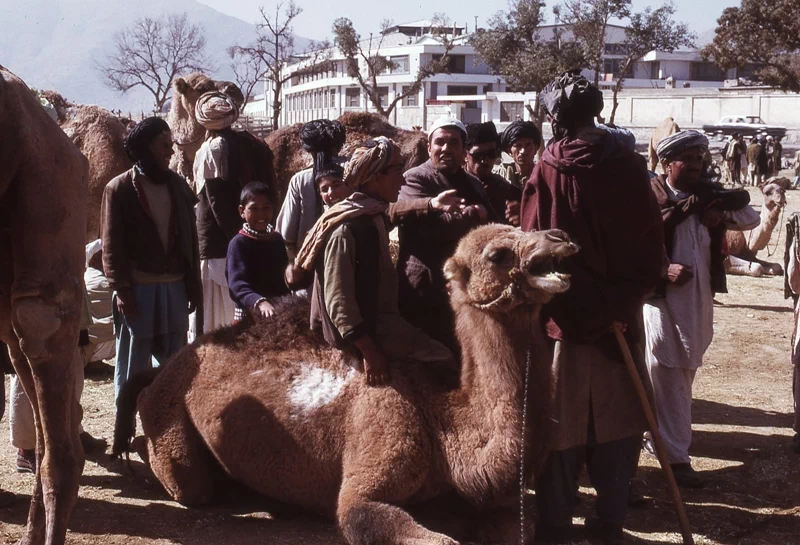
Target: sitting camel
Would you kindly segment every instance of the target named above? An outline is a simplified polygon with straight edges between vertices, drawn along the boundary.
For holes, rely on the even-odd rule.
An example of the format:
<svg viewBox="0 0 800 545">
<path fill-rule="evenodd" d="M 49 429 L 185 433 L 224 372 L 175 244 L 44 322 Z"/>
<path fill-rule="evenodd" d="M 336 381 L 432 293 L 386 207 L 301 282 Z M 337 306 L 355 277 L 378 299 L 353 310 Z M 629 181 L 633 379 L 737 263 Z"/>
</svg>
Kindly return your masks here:
<svg viewBox="0 0 800 545">
<path fill-rule="evenodd" d="M 198 99 L 202 94 L 212 91 L 219 91 L 231 97 L 239 109 L 243 106 L 244 98 L 238 86 L 232 82 L 214 80 L 199 72 L 195 72 L 185 77 L 179 77 L 173 83 L 173 93 L 170 110 L 167 120 L 170 126 L 174 142 L 174 152 L 170 164 L 170 169 L 182 175 L 191 183 L 193 179 L 193 168 L 195 156 L 202 145 L 205 138 L 206 130 L 197 120 L 195 114 L 195 106 Z"/>
<path fill-rule="evenodd" d="M 83 298 L 84 242 L 88 169 L 87 161 L 41 105 L 24 82 L 0 65 L 0 165 L 0 280 L 0 341 L 7 344 L 13 366 L 33 407 L 37 433 L 37 470 L 26 532 L 20 543 L 24 545 L 64 545 L 70 514 L 77 498 L 79 480 L 84 461 L 78 430 L 80 420 L 74 387 L 72 358 L 79 335 L 79 318 Z"/>
<path fill-rule="evenodd" d="M 758 226 L 750 231 L 735 231 L 729 230 L 726 234 L 726 239 L 729 255 L 725 262 L 726 274 L 760 277 L 764 274 L 775 275 L 783 275 L 783 269 L 780 264 L 763 261 L 757 258 L 757 253 L 767 247 L 773 232 L 779 221 L 783 210 L 786 204 L 785 190 L 777 183 L 767 183 L 762 188 L 764 203 L 761 210 L 761 220 Z"/>
<path fill-rule="evenodd" d="M 527 233 L 497 224 L 475 229 L 462 239 L 453 257 L 445 264 L 462 352 L 461 384 L 448 389 L 432 376 L 437 371 L 411 361 L 393 362 L 390 387 L 368 387 L 359 372 L 345 365 L 340 354 L 308 330 L 308 305 L 293 303 L 281 309 L 274 319 L 221 329 L 203 337 L 174 357 L 139 395 L 135 387 L 121 394 L 114 452 L 118 454 L 128 445 L 136 395 L 147 447 L 143 455 L 170 496 L 184 505 L 202 505 L 212 500 L 216 469 L 270 498 L 335 517 L 348 544 L 457 544 L 451 537 L 428 530 L 415 521 L 403 507 L 453 491 L 485 515 L 501 507 L 506 518 L 490 541 L 518 543 L 520 522 L 503 502 L 518 495 L 526 355 L 530 349 L 529 420 L 547 421 L 551 362 L 539 319 L 540 306 L 569 287 L 568 277 L 553 271 L 556 263 L 579 250 L 561 230 Z M 543 427 L 528 427 L 526 468 L 538 468 L 546 452 L 534 444 Z"/>
<path fill-rule="evenodd" d="M 664 139 L 680 131 L 679 127 L 672 117 L 667 117 L 659 126 L 654 129 L 648 145 L 649 165 L 649 169 L 653 172 L 657 172 L 656 169 L 660 167 L 656 150 L 659 142 Z"/>
<path fill-rule="evenodd" d="M 346 112 L 337 119 L 346 128 L 346 142 L 342 150 L 342 155 L 349 156 L 357 145 L 378 136 L 384 136 L 393 140 L 400 146 L 405 162 L 404 170 L 417 166 L 428 160 L 427 137 L 424 132 L 403 130 L 390 124 L 381 115 L 365 112 Z M 312 165 L 311 155 L 304 151 L 299 136 L 299 131 L 303 124 L 298 124 L 287 126 L 271 133 L 265 139 L 274 155 L 274 167 L 281 203 L 285 195 L 291 178 L 296 173 Z"/>
</svg>

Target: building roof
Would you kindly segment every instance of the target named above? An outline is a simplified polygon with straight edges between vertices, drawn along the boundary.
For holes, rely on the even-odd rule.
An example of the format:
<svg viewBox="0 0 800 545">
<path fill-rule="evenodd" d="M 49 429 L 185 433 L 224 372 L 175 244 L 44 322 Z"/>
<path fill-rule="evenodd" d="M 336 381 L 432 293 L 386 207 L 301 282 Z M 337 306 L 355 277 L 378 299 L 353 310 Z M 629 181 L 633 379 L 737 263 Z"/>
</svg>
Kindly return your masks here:
<svg viewBox="0 0 800 545">
<path fill-rule="evenodd" d="M 673 52 L 659 51 L 655 50 L 648 53 L 640 59 L 643 62 L 666 61 L 681 61 L 698 62 L 703 61 L 701 50 L 693 49 L 691 50 L 677 50 Z"/>
</svg>

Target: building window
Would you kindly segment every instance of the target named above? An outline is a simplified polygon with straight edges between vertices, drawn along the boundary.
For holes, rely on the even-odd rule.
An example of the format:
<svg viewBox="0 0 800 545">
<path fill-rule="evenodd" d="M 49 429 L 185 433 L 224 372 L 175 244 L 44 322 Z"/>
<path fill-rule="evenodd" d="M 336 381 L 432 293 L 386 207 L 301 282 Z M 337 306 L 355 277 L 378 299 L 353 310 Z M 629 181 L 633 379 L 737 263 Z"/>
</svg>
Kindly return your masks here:
<svg viewBox="0 0 800 545">
<path fill-rule="evenodd" d="M 612 74 L 614 78 L 619 78 L 621 71 L 621 69 L 624 63 L 624 59 L 604 59 L 603 64 L 603 72 L 606 74 Z M 633 66 L 631 62 L 623 77 L 629 78 L 633 76 Z"/>
<path fill-rule="evenodd" d="M 468 86 L 448 85 L 447 90 L 447 96 L 472 96 L 478 94 L 477 90 L 477 86 Z"/>
<path fill-rule="evenodd" d="M 378 91 L 380 102 L 381 107 L 387 107 L 388 105 L 389 87 L 378 87 Z"/>
<path fill-rule="evenodd" d="M 360 88 L 346 88 L 346 98 L 345 107 L 360 107 Z"/>
<path fill-rule="evenodd" d="M 418 106 L 418 93 L 412 93 L 402 99 L 402 106 L 409 106 L 414 107 Z M 410 86 L 402 86 L 401 94 L 405 94 L 409 90 Z"/>
<path fill-rule="evenodd" d="M 716 64 L 709 62 L 696 62 L 691 64 L 691 79 L 697 81 L 723 81 L 725 78 L 725 74 Z"/>
<path fill-rule="evenodd" d="M 661 75 L 660 73 L 661 69 L 659 61 L 655 61 L 650 63 L 650 79 L 661 79 Z"/>
<path fill-rule="evenodd" d="M 448 71 L 451 73 L 465 73 L 466 61 L 465 55 L 449 55 L 448 66 Z M 442 54 L 432 54 L 432 60 L 437 61 L 442 58 Z"/>
<path fill-rule="evenodd" d="M 331 87 L 329 97 L 330 95 L 330 107 L 335 108 L 337 107 L 336 100 L 336 89 L 332 88 Z"/>
<path fill-rule="evenodd" d="M 501 109 L 500 122 L 512 122 L 523 118 L 524 102 L 501 102 L 500 105 Z"/>
<path fill-rule="evenodd" d="M 403 56 L 390 56 L 389 59 L 393 66 L 389 71 L 389 73 L 394 74 L 407 74 L 410 72 L 409 63 L 409 58 L 408 54 Z"/>
<path fill-rule="evenodd" d="M 605 43 L 604 46 L 604 53 L 607 55 L 627 55 L 628 51 L 628 46 L 623 43 Z"/>
</svg>

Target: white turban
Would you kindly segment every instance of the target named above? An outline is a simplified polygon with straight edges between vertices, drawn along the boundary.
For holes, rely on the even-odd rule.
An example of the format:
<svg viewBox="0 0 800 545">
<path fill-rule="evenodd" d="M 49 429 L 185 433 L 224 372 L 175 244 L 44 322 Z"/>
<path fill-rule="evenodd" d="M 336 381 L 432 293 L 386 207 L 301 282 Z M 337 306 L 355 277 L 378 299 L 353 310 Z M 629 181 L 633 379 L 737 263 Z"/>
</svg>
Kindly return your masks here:
<svg viewBox="0 0 800 545">
<path fill-rule="evenodd" d="M 212 131 L 221 130 L 229 127 L 235 122 L 239 115 L 238 109 L 232 98 L 225 94 L 217 91 L 213 91 L 205 93 L 198 98 L 195 108 L 195 116 L 198 122 L 205 128 Z"/>
</svg>

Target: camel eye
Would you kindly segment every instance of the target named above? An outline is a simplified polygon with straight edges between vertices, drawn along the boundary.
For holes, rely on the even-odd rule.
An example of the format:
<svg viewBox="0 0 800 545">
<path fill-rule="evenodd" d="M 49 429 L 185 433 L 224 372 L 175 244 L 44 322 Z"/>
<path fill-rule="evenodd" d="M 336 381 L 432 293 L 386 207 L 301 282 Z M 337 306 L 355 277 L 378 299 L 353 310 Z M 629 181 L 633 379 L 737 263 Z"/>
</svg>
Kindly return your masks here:
<svg viewBox="0 0 800 545">
<path fill-rule="evenodd" d="M 495 264 L 499 264 L 504 263 L 508 261 L 512 258 L 513 252 L 508 248 L 502 247 L 491 250 L 486 256 L 489 261 Z"/>
</svg>

